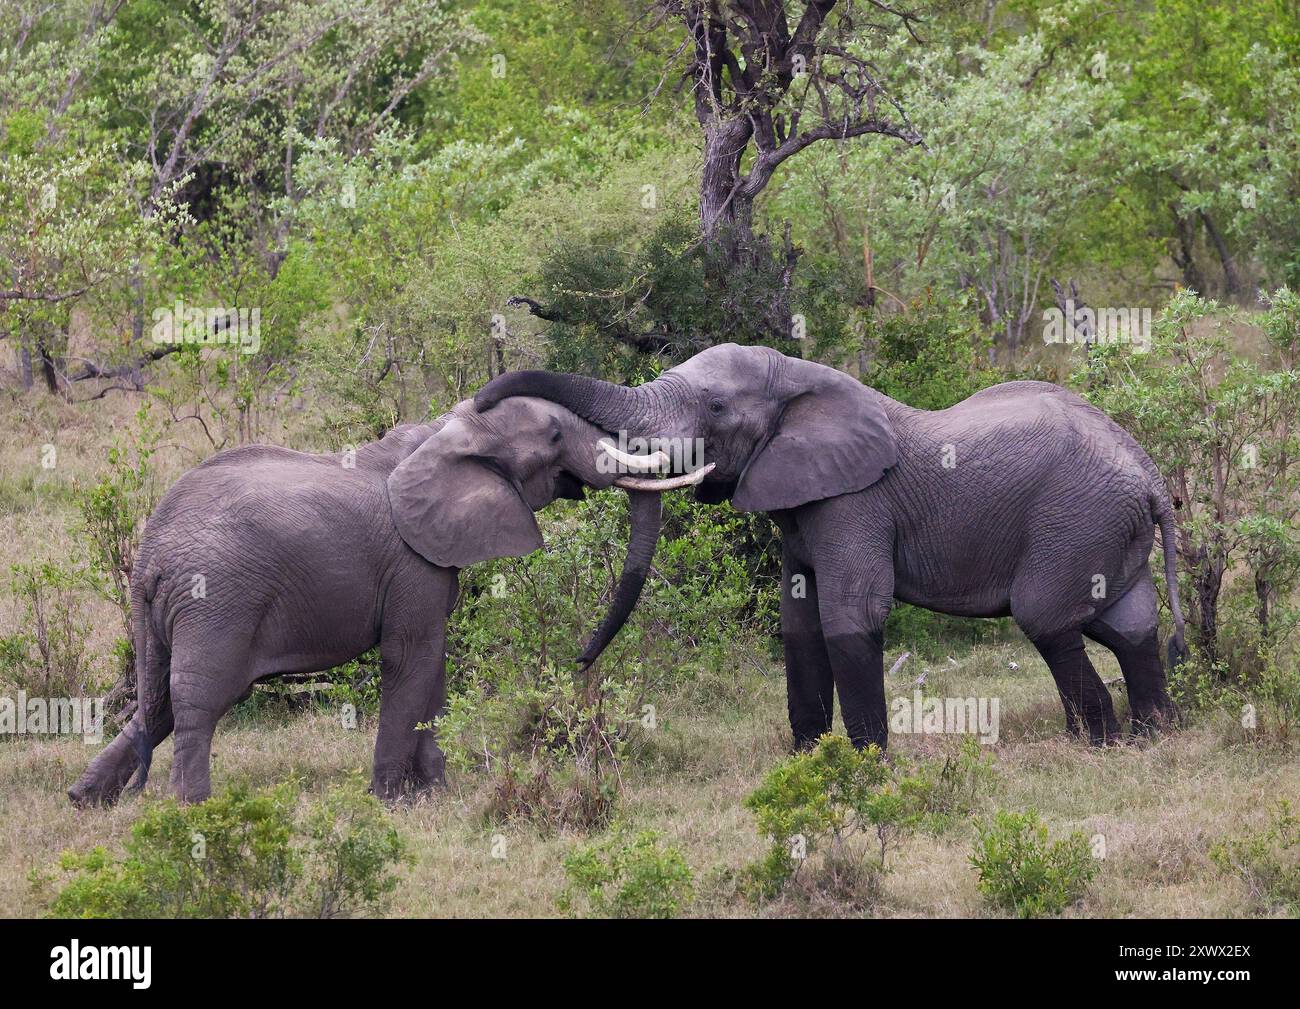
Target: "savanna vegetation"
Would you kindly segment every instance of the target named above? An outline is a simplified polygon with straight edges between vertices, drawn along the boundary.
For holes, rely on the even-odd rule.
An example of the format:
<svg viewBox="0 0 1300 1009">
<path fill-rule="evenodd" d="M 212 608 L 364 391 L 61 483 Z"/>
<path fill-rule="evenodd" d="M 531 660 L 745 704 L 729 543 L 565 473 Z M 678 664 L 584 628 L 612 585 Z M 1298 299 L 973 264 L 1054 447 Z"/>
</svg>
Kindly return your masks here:
<svg viewBox="0 0 1300 1009">
<path fill-rule="evenodd" d="M 608 603 L 627 535 L 626 502 L 617 492 L 554 505 L 540 516 L 546 551 L 466 569 L 449 641 L 448 790 L 390 808 L 361 793 L 378 711 L 378 657 L 256 689 L 218 729 L 213 800 L 188 808 L 163 798 L 170 742 L 145 793 L 110 809 L 74 810 L 63 794 L 100 744 L 38 731 L 0 731 L 0 914 L 94 916 L 588 915 L 593 916 L 1251 916 L 1299 914 L 1300 735 L 1300 7 L 1292 0 L 917 0 L 916 4 L 614 0 L 8 0 L 0 10 L 0 546 L 0 697 L 104 698 L 106 740 L 134 710 L 129 574 L 146 516 L 180 473 L 220 450 L 259 440 L 333 453 L 442 412 L 506 369 L 543 366 L 637 384 L 716 342 L 760 343 L 835 366 L 911 405 L 940 410 L 995 382 L 1032 377 L 1072 387 L 1123 424 L 1152 456 L 1176 500 L 1178 562 L 1192 654 L 1171 679 L 1184 725 L 1162 736 L 1098 750 L 1069 737 L 1048 670 L 1010 622 L 957 620 L 900 605 L 886 629 L 889 696 L 998 698 L 996 740 L 896 731 L 888 760 L 834 737 L 791 757 L 777 623 L 778 535 L 767 519 L 669 494 L 654 570 L 632 620 L 587 677 L 571 661 Z M 1092 658 L 1123 708 L 1123 681 L 1108 651 Z"/>
</svg>

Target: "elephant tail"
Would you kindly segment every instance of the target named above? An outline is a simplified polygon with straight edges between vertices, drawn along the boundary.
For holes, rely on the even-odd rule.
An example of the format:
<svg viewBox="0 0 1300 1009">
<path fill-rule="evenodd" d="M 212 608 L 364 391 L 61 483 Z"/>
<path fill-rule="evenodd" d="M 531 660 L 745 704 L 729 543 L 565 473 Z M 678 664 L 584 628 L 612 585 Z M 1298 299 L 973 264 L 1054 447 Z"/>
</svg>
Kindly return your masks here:
<svg viewBox="0 0 1300 1009">
<path fill-rule="evenodd" d="M 1164 493 L 1157 491 L 1152 496 L 1152 511 L 1160 529 L 1166 581 L 1171 612 L 1174 620 L 1175 630 L 1168 644 L 1167 664 L 1171 670 L 1183 661 L 1188 655 L 1185 639 L 1185 623 L 1178 596 L 1176 531 L 1171 504 Z"/>
<path fill-rule="evenodd" d="M 131 594 L 137 697 L 137 711 L 129 726 L 132 736 L 131 742 L 138 761 L 137 775 L 129 788 L 134 794 L 144 789 L 150 771 L 155 733 L 169 703 L 169 664 L 165 646 L 155 631 L 151 617 L 153 591 L 157 586 L 158 577 L 147 577 L 141 569 L 137 578 L 132 579 Z"/>
</svg>

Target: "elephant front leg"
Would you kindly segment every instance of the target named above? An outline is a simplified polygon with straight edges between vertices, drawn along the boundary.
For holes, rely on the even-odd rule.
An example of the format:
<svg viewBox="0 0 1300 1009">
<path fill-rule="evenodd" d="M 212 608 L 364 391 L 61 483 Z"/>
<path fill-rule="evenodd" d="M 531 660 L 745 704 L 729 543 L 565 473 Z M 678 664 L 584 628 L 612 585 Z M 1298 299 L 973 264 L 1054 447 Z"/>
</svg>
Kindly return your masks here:
<svg viewBox="0 0 1300 1009">
<path fill-rule="evenodd" d="M 413 789 L 423 792 L 445 785 L 445 757 L 439 745 L 436 730 L 432 727 L 445 712 L 446 700 L 445 673 L 445 652 L 440 649 L 435 657 L 436 669 L 432 701 L 426 717 L 421 722 L 431 727 L 418 732 L 414 764 L 411 778 Z"/>
<path fill-rule="evenodd" d="M 442 755 L 431 730 L 416 727 L 432 720 L 439 709 L 438 699 L 442 677 L 441 647 L 400 633 L 386 634 L 381 645 L 381 700 L 379 726 L 375 749 L 372 788 L 375 795 L 384 799 L 395 799 L 423 784 L 426 776 L 441 776 Z"/>
<path fill-rule="evenodd" d="M 856 747 L 861 748 L 874 744 L 884 750 L 888 740 L 888 721 L 884 682 L 883 649 L 884 622 L 892 603 L 892 581 L 867 590 L 845 579 L 822 577 L 820 606 L 823 634 L 846 733 Z M 882 570 L 879 581 L 886 580 Z"/>
<path fill-rule="evenodd" d="M 888 741 L 888 723 L 884 684 L 883 651 L 883 630 L 862 628 L 851 630 L 826 630 L 826 646 L 834 676 L 834 681 L 846 733 L 854 746 L 860 749 L 872 744 L 884 749 Z"/>
<path fill-rule="evenodd" d="M 809 748 L 832 727 L 834 677 L 821 626 L 815 575 L 811 568 L 798 564 L 787 552 L 783 554 L 782 590 L 780 611 L 782 637 L 787 683 L 788 712 L 796 751 Z"/>
</svg>

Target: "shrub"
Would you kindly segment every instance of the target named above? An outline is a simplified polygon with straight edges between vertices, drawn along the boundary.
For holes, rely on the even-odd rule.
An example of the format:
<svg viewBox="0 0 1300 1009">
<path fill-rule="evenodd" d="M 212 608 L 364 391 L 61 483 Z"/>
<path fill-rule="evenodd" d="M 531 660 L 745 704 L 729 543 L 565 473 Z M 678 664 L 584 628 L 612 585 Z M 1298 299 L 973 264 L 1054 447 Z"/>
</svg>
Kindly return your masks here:
<svg viewBox="0 0 1300 1009">
<path fill-rule="evenodd" d="M 999 810 L 991 823 L 982 826 L 970 862 L 979 874 L 979 891 L 994 905 L 1024 918 L 1058 914 L 1081 897 L 1097 868 L 1084 835 L 1077 831 L 1065 839 L 1049 843 L 1048 831 L 1035 810 L 1020 814 Z"/>
<path fill-rule="evenodd" d="M 970 814 L 975 808 L 981 794 L 991 787 L 996 772 L 988 756 L 976 737 L 964 734 L 941 762 L 923 762 L 919 765 L 921 778 L 929 783 L 926 804 L 926 824 L 934 833 L 940 833 L 956 819 Z"/>
<path fill-rule="evenodd" d="M 39 564 L 18 564 L 11 567 L 12 590 L 21 607 L 20 624 L 28 629 L 0 639 L 0 677 L 18 689 L 44 697 L 75 697 L 94 692 L 98 685 L 87 663 L 86 640 L 90 627 L 81 595 L 89 587 L 86 574 L 46 561 Z"/>
<path fill-rule="evenodd" d="M 601 826 L 609 820 L 621 789 L 620 765 L 634 753 L 638 733 L 658 729 L 655 700 L 689 677 L 696 666 L 731 661 L 738 638 L 761 633 L 769 618 L 775 593 L 763 590 L 755 600 L 753 566 L 731 548 L 732 533 L 744 518 L 687 503 L 665 501 L 665 536 L 658 547 L 653 573 L 630 620 L 596 665 L 584 677 L 571 662 L 608 607 L 607 595 L 620 570 L 627 536 L 626 505 L 621 495 L 596 495 L 573 507 L 554 507 L 541 517 L 549 549 L 526 557 L 479 565 L 462 575 L 462 603 L 451 624 L 448 669 L 450 704 L 437 729 L 452 768 L 486 770 L 492 783 L 488 814 L 499 819 L 520 815 L 548 828 Z"/>
<path fill-rule="evenodd" d="M 1289 803 L 1281 799 L 1271 811 L 1271 823 L 1266 829 L 1240 837 L 1229 837 L 1213 845 L 1210 850 L 1211 860 L 1222 873 L 1238 876 L 1247 887 L 1252 897 L 1267 910 L 1284 909 L 1291 917 L 1300 917 L 1300 818 L 1293 814 Z"/>
<path fill-rule="evenodd" d="M 237 784 L 201 804 L 183 805 L 171 798 L 149 806 L 133 826 L 121 860 L 100 846 L 85 854 L 65 852 L 58 867 L 70 875 L 50 905 L 52 916 L 84 918 L 242 918 L 335 917 L 379 911 L 398 882 L 391 869 L 404 858 L 405 844 L 359 778 L 354 778 L 299 816 L 299 788 L 294 782 L 258 791 Z"/>
<path fill-rule="evenodd" d="M 862 380 L 887 395 L 919 409 L 936 410 L 950 407 L 985 387 L 1005 379 L 987 363 L 991 342 L 983 335 L 977 312 L 965 304 L 931 298 L 914 301 L 905 311 L 887 315 L 869 314 L 867 340 L 874 357 Z"/>
<path fill-rule="evenodd" d="M 749 867 L 749 878 L 757 897 L 775 897 L 800 870 L 804 862 L 830 844 L 827 866 L 835 878 L 840 868 L 853 861 L 863 862 L 871 886 L 886 869 L 888 855 L 912 829 L 920 825 L 929 807 L 931 784 L 922 776 L 905 775 L 887 765 L 878 746 L 857 751 L 843 735 L 825 735 L 814 749 L 788 757 L 769 772 L 760 786 L 745 799 L 745 806 L 755 814 L 758 831 L 771 841 L 765 858 Z M 871 852 L 852 860 L 844 846 L 854 835 L 872 838 Z"/>
<path fill-rule="evenodd" d="M 582 847 L 565 857 L 564 869 L 568 884 L 557 901 L 560 910 L 571 914 L 585 905 L 587 917 L 640 918 L 666 919 L 675 917 L 693 897 L 693 874 L 680 852 L 672 846 L 661 846 L 657 832 L 646 830 L 628 842 L 620 834 L 596 844 Z"/>
</svg>

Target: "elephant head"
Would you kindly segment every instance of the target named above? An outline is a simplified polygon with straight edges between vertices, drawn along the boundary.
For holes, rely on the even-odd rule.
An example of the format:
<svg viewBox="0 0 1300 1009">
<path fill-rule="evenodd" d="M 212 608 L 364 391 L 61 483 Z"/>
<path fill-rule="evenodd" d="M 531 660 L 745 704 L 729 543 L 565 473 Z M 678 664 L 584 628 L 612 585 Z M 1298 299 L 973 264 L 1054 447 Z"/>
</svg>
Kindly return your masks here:
<svg viewBox="0 0 1300 1009">
<path fill-rule="evenodd" d="M 709 463 L 712 471 L 697 489 L 697 497 L 712 504 L 729 498 L 740 511 L 776 511 L 863 489 L 877 481 L 897 460 L 897 447 L 882 395 L 834 368 L 783 355 L 769 348 L 726 344 L 709 348 L 643 386 L 630 388 L 569 374 L 525 370 L 499 376 L 480 390 L 474 403 L 482 411 L 510 396 L 538 396 L 556 402 L 603 429 L 647 440 L 650 446 L 675 451 L 682 446 L 702 445 L 703 459 L 686 449 L 675 456 Z"/>
<path fill-rule="evenodd" d="M 614 449 L 606 432 L 552 401 L 519 396 L 483 413 L 464 402 L 443 418 L 440 427 L 394 468 L 387 481 L 391 510 L 398 532 L 409 547 L 435 565 L 460 568 L 489 558 L 526 555 L 544 545 L 533 513 L 559 498 L 582 499 L 585 487 L 623 486 L 630 495 L 631 531 L 626 557 L 611 609 L 578 660 L 585 669 L 621 629 L 641 592 L 660 532 L 660 491 L 697 482 L 703 476 L 650 483 L 618 473 L 619 467 L 600 463 Z M 662 464 L 659 457 L 624 457 L 622 470 L 648 471 Z"/>
</svg>

